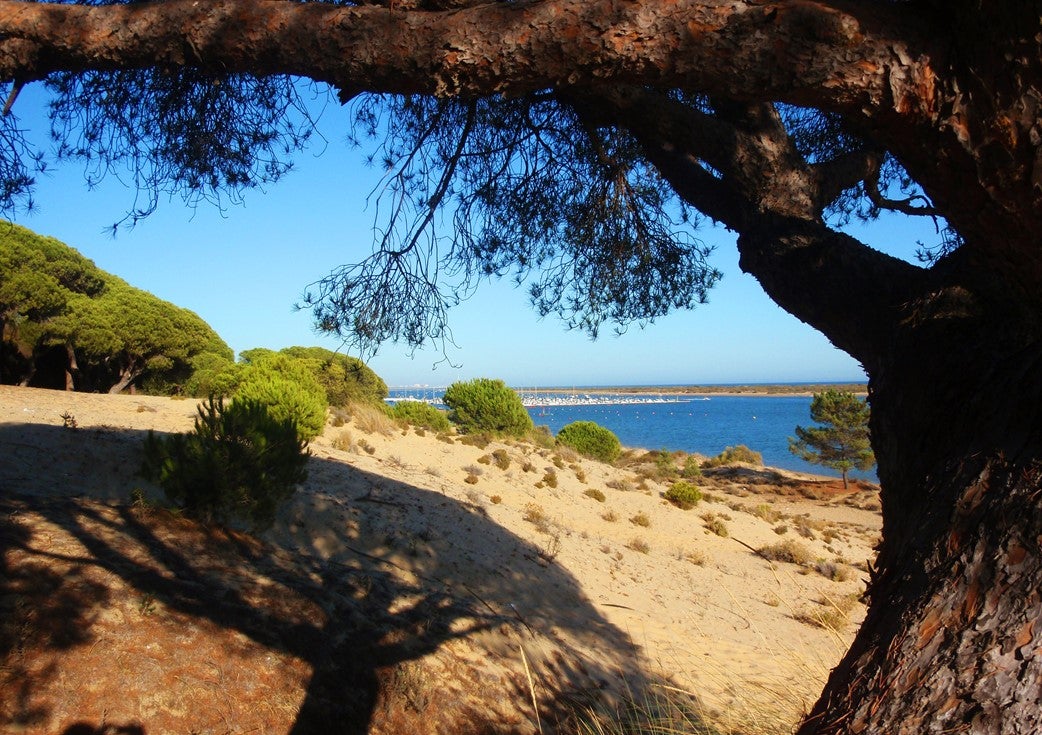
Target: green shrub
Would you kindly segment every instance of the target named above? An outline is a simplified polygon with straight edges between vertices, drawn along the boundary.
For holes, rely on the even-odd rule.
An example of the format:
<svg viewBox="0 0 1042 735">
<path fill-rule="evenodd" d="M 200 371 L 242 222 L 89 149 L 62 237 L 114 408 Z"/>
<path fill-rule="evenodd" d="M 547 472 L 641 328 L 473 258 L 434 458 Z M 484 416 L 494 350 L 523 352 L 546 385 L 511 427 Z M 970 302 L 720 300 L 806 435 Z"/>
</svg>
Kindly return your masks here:
<svg viewBox="0 0 1042 735">
<path fill-rule="evenodd" d="M 763 461 L 762 454 L 752 450 L 744 445 L 739 445 L 734 447 L 728 446 L 725 450 L 715 457 L 707 460 L 703 463 L 703 468 L 709 468 L 738 463 L 743 463 L 763 466 Z"/>
<path fill-rule="evenodd" d="M 381 403 L 388 394 L 387 386 L 381 378 L 359 359 L 320 347 L 304 347 L 296 346 L 286 348 L 277 353 L 263 349 L 250 350 L 240 354 L 244 361 L 251 362 L 265 359 L 275 354 L 291 358 L 305 365 L 325 391 L 328 404 L 335 406 L 345 406 L 351 403 Z"/>
<path fill-rule="evenodd" d="M 219 396 L 229 396 L 234 392 L 242 367 L 225 356 L 209 352 L 195 356 L 191 361 L 192 371 L 184 386 L 184 393 L 194 397 Z"/>
<path fill-rule="evenodd" d="M 692 508 L 702 500 L 702 494 L 699 488 L 693 484 L 683 480 L 674 483 L 664 494 L 665 499 L 674 505 L 685 510 Z"/>
<path fill-rule="evenodd" d="M 557 441 L 571 448 L 588 457 L 608 463 L 614 462 L 619 456 L 621 452 L 621 445 L 619 440 L 613 432 L 591 421 L 576 421 L 565 426 L 557 433 Z"/>
<path fill-rule="evenodd" d="M 676 466 L 673 453 L 666 449 L 662 449 L 649 454 L 654 454 L 655 461 L 656 479 L 668 481 L 677 477 L 679 472 Z"/>
<path fill-rule="evenodd" d="M 270 526 L 279 505 L 291 496 L 297 485 L 306 479 L 307 443 L 298 436 L 298 430 L 293 420 L 276 418 L 265 405 L 253 400 L 238 400 L 225 407 L 222 399 L 210 399 L 199 406 L 194 432 L 164 436 L 150 432 L 146 440 L 142 475 L 162 487 L 168 499 L 182 509 L 185 514 L 204 521 L 224 523 L 233 518 L 245 520 L 257 530 Z"/>
<path fill-rule="evenodd" d="M 480 378 L 469 381 L 452 383 L 445 391 L 443 400 L 450 409 L 449 419 L 465 433 L 490 432 L 499 435 L 522 437 L 533 429 L 533 423 L 519 396 L 501 380 Z"/>
<path fill-rule="evenodd" d="M 391 417 L 400 422 L 414 426 L 435 431 L 448 431 L 451 427 L 448 417 L 444 412 L 425 402 L 410 400 L 396 402 L 390 410 Z"/>
<path fill-rule="evenodd" d="M 255 401 L 265 405 L 276 420 L 294 420 L 300 439 L 309 440 L 321 434 L 325 424 L 327 407 L 324 390 L 304 362 L 284 355 L 273 354 L 244 365 L 235 395 L 235 401 Z"/>
<path fill-rule="evenodd" d="M 702 475 L 701 468 L 698 457 L 691 455 L 686 455 L 681 473 L 681 476 L 686 479 L 699 479 Z"/>
</svg>

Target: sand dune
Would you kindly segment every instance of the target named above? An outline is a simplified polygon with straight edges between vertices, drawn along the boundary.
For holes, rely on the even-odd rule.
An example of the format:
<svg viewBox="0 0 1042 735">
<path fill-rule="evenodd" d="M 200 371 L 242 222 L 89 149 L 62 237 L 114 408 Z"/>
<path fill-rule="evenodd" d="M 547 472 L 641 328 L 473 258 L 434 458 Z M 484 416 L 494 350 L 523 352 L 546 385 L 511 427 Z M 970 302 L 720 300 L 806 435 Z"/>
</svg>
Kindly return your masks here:
<svg viewBox="0 0 1042 735">
<path fill-rule="evenodd" d="M 347 637 L 346 629 L 315 621 L 332 608 L 323 595 L 350 578 L 354 597 L 369 583 L 368 621 L 384 621 L 365 635 L 379 645 L 367 713 L 354 732 L 459 731 L 460 717 L 496 723 L 497 731 L 531 732 L 552 728 L 569 694 L 615 691 L 656 682 L 694 694 L 703 710 L 732 724 L 750 716 L 779 727 L 810 704 L 861 620 L 860 594 L 881 521 L 870 488 L 842 494 L 834 481 L 748 467 L 720 471 L 699 481 L 708 499 L 686 512 L 661 499 L 667 485 L 641 477 L 639 463 L 622 469 L 523 443 L 494 443 L 481 448 L 408 428 L 373 433 L 350 421 L 327 429 L 313 444 L 308 480 L 258 542 L 235 534 L 245 569 L 221 571 L 228 599 L 247 589 L 274 589 L 286 575 L 310 580 L 318 607 L 305 627 L 317 636 Z M 222 730 L 214 722 L 232 720 L 228 731 L 301 732 L 310 704 L 341 671 L 307 648 L 226 622 L 253 646 L 236 665 L 254 677 L 220 684 L 223 709 L 213 710 L 213 659 L 178 657 L 179 678 L 168 673 L 175 663 L 157 654 L 153 663 L 168 674 L 163 688 L 177 692 L 176 702 L 157 703 L 120 665 L 112 641 L 143 616 L 144 599 L 167 614 L 146 616 L 155 640 L 217 621 L 156 580 L 151 591 L 123 562 L 107 565 L 65 560 L 86 578 L 114 581 L 83 627 L 81 639 L 66 646 L 39 646 L 33 690 L 18 695 L 9 680 L 0 715 L 26 732 L 58 732 L 73 722 L 139 723 L 145 732 Z M 190 430 L 196 401 L 143 396 L 90 395 L 5 387 L 0 388 L 0 473 L 12 526 L 3 529 L 9 571 L 40 562 L 54 546 L 98 554 L 85 539 L 126 532 L 135 517 L 121 511 L 136 487 L 159 501 L 161 493 L 136 476 L 143 434 Z M 160 580 L 216 572 L 220 565 L 160 558 L 152 549 L 150 562 Z M 753 550 L 788 541 L 808 555 L 804 565 L 767 560 Z M 402 682 L 397 694 L 412 701 L 410 725 L 389 709 L 386 681 Z M 264 680 L 255 663 L 276 654 L 297 663 L 281 667 L 280 678 Z M 194 544 L 164 529 L 169 558 Z M 505 470 L 487 460 L 497 448 L 510 460 Z M 4 655 L 17 658 L 17 647 L 8 640 Z M 261 711 L 250 702 L 280 702 Z"/>
</svg>

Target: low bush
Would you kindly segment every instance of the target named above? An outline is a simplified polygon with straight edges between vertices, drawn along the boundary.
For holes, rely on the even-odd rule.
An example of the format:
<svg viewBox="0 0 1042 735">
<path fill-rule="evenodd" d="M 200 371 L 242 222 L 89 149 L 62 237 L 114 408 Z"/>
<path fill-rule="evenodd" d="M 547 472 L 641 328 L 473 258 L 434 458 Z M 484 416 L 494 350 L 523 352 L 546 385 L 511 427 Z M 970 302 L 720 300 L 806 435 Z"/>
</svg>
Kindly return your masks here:
<svg viewBox="0 0 1042 735">
<path fill-rule="evenodd" d="M 652 478 L 653 479 L 668 481 L 676 478 L 679 474 L 672 452 L 666 449 L 662 449 L 655 452 L 649 453 L 654 457 L 655 467 L 655 473 Z"/>
<path fill-rule="evenodd" d="M 605 494 L 598 489 L 590 488 L 585 490 L 583 494 L 601 503 L 605 502 L 606 498 Z"/>
<path fill-rule="evenodd" d="M 630 522 L 641 527 L 651 527 L 651 521 L 649 517 L 645 512 L 641 511 L 630 518 Z"/>
<path fill-rule="evenodd" d="M 448 431 L 451 427 L 447 414 L 426 402 L 407 400 L 397 402 L 389 409 L 390 416 L 401 423 L 434 431 Z"/>
<path fill-rule="evenodd" d="M 704 528 L 718 536 L 723 537 L 728 537 L 729 532 L 724 518 L 718 517 L 713 513 L 707 513 L 702 516 Z"/>
<path fill-rule="evenodd" d="M 488 432 L 499 435 L 522 437 L 533 430 L 533 423 L 518 394 L 500 380 L 481 378 L 469 381 L 452 383 L 446 390 L 443 399 L 450 410 L 449 419 L 465 433 Z"/>
<path fill-rule="evenodd" d="M 492 459 L 495 465 L 501 470 L 505 471 L 511 466 L 511 460 L 506 450 L 501 448 L 493 451 L 492 454 Z"/>
<path fill-rule="evenodd" d="M 739 463 L 743 463 L 763 466 L 763 461 L 762 454 L 751 449 L 744 445 L 739 445 L 733 447 L 729 446 L 717 456 L 706 460 L 701 467 L 706 468 L 710 468 Z"/>
<path fill-rule="evenodd" d="M 686 479 L 699 479 L 702 475 L 700 462 L 697 456 L 693 455 L 687 455 L 684 460 L 683 467 L 681 471 L 681 476 Z"/>
<path fill-rule="evenodd" d="M 244 520 L 257 530 L 271 526 L 278 508 L 306 478 L 307 442 L 299 437 L 294 420 L 275 417 L 266 405 L 254 400 L 237 400 L 225 407 L 222 399 L 210 399 L 199 406 L 194 432 L 161 437 L 151 432 L 146 439 L 142 475 L 162 487 L 168 499 L 187 515 L 206 522 L 225 523 L 233 518 Z"/>
<path fill-rule="evenodd" d="M 758 554 L 765 559 L 790 563 L 802 566 L 808 564 L 812 558 L 811 552 L 804 546 L 795 540 L 787 540 L 779 543 L 764 546 L 758 549 Z"/>
<path fill-rule="evenodd" d="M 559 443 L 572 448 L 583 455 L 603 462 L 610 463 L 615 461 L 621 453 L 621 444 L 616 435 L 610 430 L 591 421 L 577 421 L 564 426 L 558 433 L 556 438 Z"/>
<path fill-rule="evenodd" d="M 671 503 L 679 508 L 686 510 L 693 508 L 702 500 L 702 494 L 699 488 L 693 484 L 684 480 L 681 480 L 674 483 L 664 494 L 664 498 Z"/>
</svg>

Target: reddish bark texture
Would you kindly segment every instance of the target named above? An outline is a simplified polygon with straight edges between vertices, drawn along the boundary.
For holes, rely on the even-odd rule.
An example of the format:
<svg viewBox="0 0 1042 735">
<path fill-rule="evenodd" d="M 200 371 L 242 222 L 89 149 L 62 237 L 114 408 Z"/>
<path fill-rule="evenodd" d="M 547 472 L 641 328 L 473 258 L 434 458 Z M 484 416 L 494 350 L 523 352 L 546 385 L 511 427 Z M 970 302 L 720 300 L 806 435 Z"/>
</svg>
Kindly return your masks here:
<svg viewBox="0 0 1042 735">
<path fill-rule="evenodd" d="M 741 262 L 775 301 L 861 361 L 870 375 L 874 444 L 883 486 L 884 532 L 867 621 L 800 733 L 1039 732 L 1042 689 L 1042 362 L 1042 124 L 1042 36 L 1037 2 L 1013 0 L 986 11 L 980 2 L 915 0 L 900 3 L 797 0 L 550 0 L 472 5 L 465 1 L 443 11 L 371 6 L 347 7 L 279 0 L 141 3 L 92 7 L 0 1 L 0 78 L 33 80 L 53 71 L 190 65 L 221 72 L 296 74 L 331 83 L 347 94 L 372 91 L 468 96 L 550 89 L 587 119 L 628 128 L 680 196 L 738 232 Z M 893 152 L 965 241 L 961 249 L 928 270 L 885 256 L 826 226 L 822 209 L 842 189 L 872 179 L 882 150 Z M 782 101 L 838 114 L 873 147 L 832 162 L 809 162 L 795 149 L 771 103 Z M 712 99 L 712 113 L 700 112 L 661 93 L 675 88 Z"/>
</svg>

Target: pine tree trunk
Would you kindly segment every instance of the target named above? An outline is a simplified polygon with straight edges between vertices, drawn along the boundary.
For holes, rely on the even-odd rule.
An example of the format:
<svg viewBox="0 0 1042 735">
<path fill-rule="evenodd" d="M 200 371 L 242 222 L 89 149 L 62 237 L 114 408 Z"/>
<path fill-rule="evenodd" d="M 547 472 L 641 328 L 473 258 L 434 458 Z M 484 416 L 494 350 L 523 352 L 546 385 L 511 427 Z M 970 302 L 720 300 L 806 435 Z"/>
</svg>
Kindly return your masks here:
<svg viewBox="0 0 1042 735">
<path fill-rule="evenodd" d="M 1027 734 L 1042 733 L 1042 380 L 1042 348 L 1037 341 L 1011 351 L 1012 330 L 981 343 L 984 331 L 968 342 L 952 334 L 928 344 L 909 338 L 903 358 L 871 380 L 873 432 L 883 487 L 884 536 L 869 592 L 871 599 L 867 616 L 848 654 L 832 674 L 819 702 L 799 731 L 800 735 L 876 733 L 890 735 L 957 732 Z"/>
<path fill-rule="evenodd" d="M 79 370 L 74 348 L 71 344 L 66 344 L 67 361 L 67 365 L 65 373 L 65 391 L 71 391 L 75 390 L 74 377 Z"/>
<path fill-rule="evenodd" d="M 119 394 L 131 384 L 133 380 L 140 376 L 143 371 L 137 367 L 136 361 L 132 361 L 125 365 L 121 368 L 119 379 L 116 383 L 109 388 L 108 394 Z"/>
</svg>

